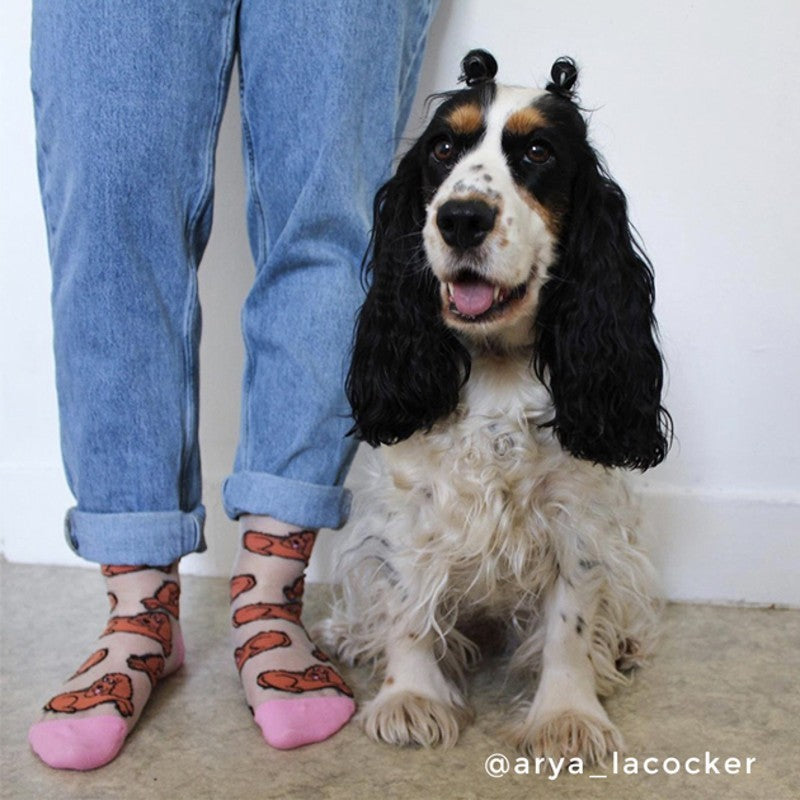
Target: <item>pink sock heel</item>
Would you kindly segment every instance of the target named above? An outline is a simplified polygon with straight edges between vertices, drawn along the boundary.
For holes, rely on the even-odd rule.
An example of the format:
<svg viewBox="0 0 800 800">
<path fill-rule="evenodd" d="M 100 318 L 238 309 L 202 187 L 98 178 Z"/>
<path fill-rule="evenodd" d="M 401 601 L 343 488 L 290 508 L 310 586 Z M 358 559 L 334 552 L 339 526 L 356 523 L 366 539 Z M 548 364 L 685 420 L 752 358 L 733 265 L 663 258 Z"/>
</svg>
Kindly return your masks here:
<svg viewBox="0 0 800 800">
<path fill-rule="evenodd" d="M 183 665 L 185 658 L 185 646 L 182 631 L 178 630 L 177 634 L 173 642 L 173 646 L 175 651 L 175 663 L 169 671 L 164 673 L 162 677 L 166 678 L 179 670 Z"/>
</svg>

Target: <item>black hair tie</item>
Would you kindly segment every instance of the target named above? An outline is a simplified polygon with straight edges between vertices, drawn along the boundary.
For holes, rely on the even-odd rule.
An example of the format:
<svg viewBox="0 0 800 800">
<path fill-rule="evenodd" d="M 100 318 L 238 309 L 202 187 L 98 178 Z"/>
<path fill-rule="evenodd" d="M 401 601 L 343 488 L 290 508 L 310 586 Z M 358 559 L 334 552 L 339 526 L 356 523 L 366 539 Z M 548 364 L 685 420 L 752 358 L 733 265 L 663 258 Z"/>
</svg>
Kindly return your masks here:
<svg viewBox="0 0 800 800">
<path fill-rule="evenodd" d="M 498 65 L 494 57 L 487 51 L 480 49 L 476 49 L 468 52 L 462 60 L 461 64 L 462 72 L 459 78 L 459 82 L 464 82 L 470 87 L 474 86 L 481 83 L 492 81 L 497 73 Z"/>
<path fill-rule="evenodd" d="M 546 90 L 552 93 L 570 100 L 573 98 L 574 90 L 578 77 L 578 68 L 574 60 L 569 57 L 563 56 L 556 60 L 551 69 L 551 82 L 547 84 Z"/>
</svg>

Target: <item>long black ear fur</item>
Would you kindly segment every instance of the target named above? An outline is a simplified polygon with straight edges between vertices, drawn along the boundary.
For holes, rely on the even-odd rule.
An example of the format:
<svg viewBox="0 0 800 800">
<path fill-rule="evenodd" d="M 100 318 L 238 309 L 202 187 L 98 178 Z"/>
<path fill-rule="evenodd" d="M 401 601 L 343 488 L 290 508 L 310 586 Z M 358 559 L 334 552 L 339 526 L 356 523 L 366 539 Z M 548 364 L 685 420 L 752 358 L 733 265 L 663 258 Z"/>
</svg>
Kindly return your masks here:
<svg viewBox="0 0 800 800">
<path fill-rule="evenodd" d="M 662 404 L 663 364 L 656 340 L 656 328 L 653 314 L 654 282 L 651 264 L 633 239 L 627 215 L 627 203 L 621 188 L 609 177 L 596 154 L 588 144 L 573 187 L 566 237 L 558 260 L 543 290 L 537 315 L 537 343 L 534 364 L 538 376 L 549 386 L 556 411 L 552 424 L 562 446 L 577 457 L 608 466 L 644 469 L 662 462 L 671 444 L 672 422 Z"/>
<path fill-rule="evenodd" d="M 407 438 L 418 430 L 430 428 L 436 420 L 453 411 L 458 403 L 459 390 L 468 377 L 470 361 L 468 353 L 442 322 L 438 282 L 425 262 L 421 233 L 425 218 L 421 181 L 420 145 L 416 145 L 403 158 L 394 177 L 379 190 L 375 200 L 370 259 L 366 265 L 366 276 L 372 282 L 358 318 L 351 363 L 346 386 L 355 421 L 352 433 L 373 446 L 396 443 Z"/>
</svg>

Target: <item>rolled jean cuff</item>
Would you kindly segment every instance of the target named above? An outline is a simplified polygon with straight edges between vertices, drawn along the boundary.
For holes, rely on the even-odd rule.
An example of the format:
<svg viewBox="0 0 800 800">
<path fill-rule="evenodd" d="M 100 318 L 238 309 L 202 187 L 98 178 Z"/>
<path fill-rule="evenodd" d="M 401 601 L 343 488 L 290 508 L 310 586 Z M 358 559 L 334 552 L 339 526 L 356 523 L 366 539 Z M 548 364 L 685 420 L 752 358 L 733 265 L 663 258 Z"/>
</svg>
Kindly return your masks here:
<svg viewBox="0 0 800 800">
<path fill-rule="evenodd" d="M 341 528 L 348 519 L 352 498 L 349 490 L 336 486 L 324 486 L 262 473 L 245 471 L 234 473 L 224 482 L 222 492 L 225 511 L 232 520 L 244 514 L 270 516 L 283 522 L 305 528 Z"/>
<path fill-rule="evenodd" d="M 166 565 L 191 552 L 203 552 L 206 548 L 203 532 L 205 517 L 205 509 L 201 504 L 190 512 L 176 511 L 107 513 L 83 512 L 74 507 L 67 512 L 65 523 L 65 534 L 67 542 L 73 551 L 85 559 L 103 564 Z"/>
</svg>

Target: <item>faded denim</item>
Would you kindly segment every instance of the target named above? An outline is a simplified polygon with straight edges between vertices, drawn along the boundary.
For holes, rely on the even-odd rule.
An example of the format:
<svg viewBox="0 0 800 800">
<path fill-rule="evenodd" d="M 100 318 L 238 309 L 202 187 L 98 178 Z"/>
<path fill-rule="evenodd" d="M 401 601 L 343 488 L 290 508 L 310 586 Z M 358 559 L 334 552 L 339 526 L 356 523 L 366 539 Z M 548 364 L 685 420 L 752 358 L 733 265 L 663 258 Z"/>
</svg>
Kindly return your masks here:
<svg viewBox="0 0 800 800">
<path fill-rule="evenodd" d="M 365 0 L 194 0 L 190 2 L 83 0 L 34 0 L 32 70 L 39 171 L 53 276 L 52 298 L 62 449 L 67 477 L 77 505 L 67 513 L 67 540 L 79 555 L 96 562 L 161 564 L 204 548 L 200 461 L 197 439 L 199 309 L 196 276 L 212 222 L 214 151 L 235 55 L 239 55 L 244 157 L 248 179 L 247 222 L 256 271 L 241 317 L 246 350 L 239 445 L 233 471 L 224 484 L 223 499 L 228 515 L 264 514 L 307 527 L 341 527 L 349 512 L 349 496 L 342 486 L 355 444 L 344 436 L 351 422 L 342 387 L 355 313 L 362 299 L 358 268 L 367 242 L 373 194 L 385 176 L 410 107 L 435 0 L 404 2 Z"/>
</svg>

